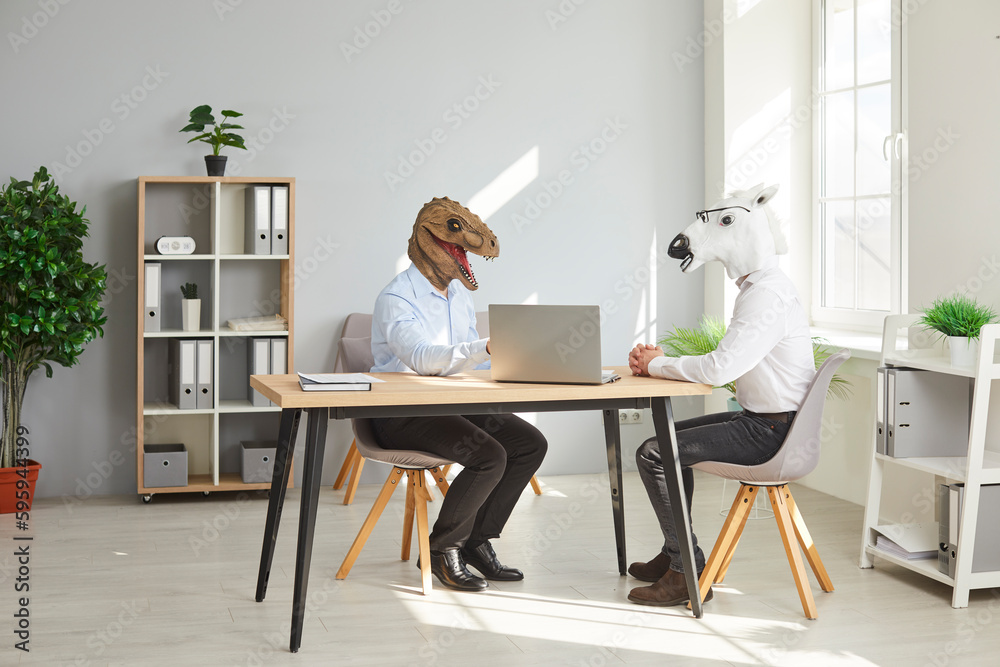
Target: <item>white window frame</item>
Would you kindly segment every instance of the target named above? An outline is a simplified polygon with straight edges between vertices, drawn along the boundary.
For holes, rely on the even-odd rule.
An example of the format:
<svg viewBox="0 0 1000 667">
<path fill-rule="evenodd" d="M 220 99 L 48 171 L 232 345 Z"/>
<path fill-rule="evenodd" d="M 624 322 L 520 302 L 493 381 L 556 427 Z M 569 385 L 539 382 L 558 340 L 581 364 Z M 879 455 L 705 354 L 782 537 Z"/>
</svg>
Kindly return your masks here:
<svg viewBox="0 0 1000 667">
<path fill-rule="evenodd" d="M 813 325 L 863 331 L 881 331 L 885 316 L 907 312 L 907 183 L 905 178 L 907 159 L 907 142 L 906 138 L 907 118 L 904 70 L 906 59 L 906 17 L 902 10 L 902 0 L 891 0 L 891 128 L 884 147 L 891 159 L 890 204 L 891 211 L 890 222 L 890 311 L 884 311 L 823 307 L 823 234 L 820 198 L 823 165 L 822 138 L 822 107 L 820 98 L 824 83 L 824 0 L 813 0 L 813 89 L 816 95 L 813 118 L 813 262 L 811 318 Z M 857 63 L 857 31 L 855 23 L 855 84 Z M 854 123 L 855 141 L 858 123 Z"/>
</svg>

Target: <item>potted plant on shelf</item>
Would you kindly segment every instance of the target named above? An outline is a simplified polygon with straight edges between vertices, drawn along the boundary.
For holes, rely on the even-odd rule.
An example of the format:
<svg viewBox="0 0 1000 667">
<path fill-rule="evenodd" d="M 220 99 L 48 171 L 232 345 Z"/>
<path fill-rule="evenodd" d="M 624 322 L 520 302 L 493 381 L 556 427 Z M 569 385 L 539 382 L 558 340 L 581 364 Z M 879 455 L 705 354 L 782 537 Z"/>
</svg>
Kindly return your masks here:
<svg viewBox="0 0 1000 667">
<path fill-rule="evenodd" d="M 41 167 L 29 182 L 12 179 L 0 192 L 0 357 L 2 369 L 0 387 L 3 404 L 3 431 L 0 437 L 0 468 L 13 475 L 14 487 L 10 493 L 24 489 L 23 480 L 29 480 L 31 494 L 40 464 L 22 457 L 27 429 L 20 422 L 28 377 L 40 367 L 44 367 L 48 377 L 52 376 L 51 362 L 70 367 L 76 364 L 85 344 L 102 334 L 106 319 L 101 301 L 105 291 L 105 266 L 85 262 L 82 253 L 83 240 L 88 234 L 89 221 L 84 218 L 85 206 L 77 212 L 77 204 L 61 193 L 45 168 Z M 7 491 L 0 490 L 0 513 L 24 509 L 3 499 Z"/>
<path fill-rule="evenodd" d="M 997 320 L 997 315 L 992 308 L 980 304 L 967 295 L 954 295 L 936 299 L 929 308 L 925 308 L 919 322 L 925 329 L 938 332 L 948 339 L 952 365 L 961 366 L 972 366 L 978 357 L 978 343 L 981 327 Z"/>
<path fill-rule="evenodd" d="M 677 327 L 657 341 L 666 355 L 671 357 L 704 355 L 714 351 L 726 333 L 727 328 L 721 319 L 704 315 L 698 328 L 685 328 Z M 830 397 L 845 399 L 850 396 L 850 381 L 838 374 L 834 374 L 826 394 Z M 828 342 L 819 337 L 812 337 L 814 364 L 817 370 L 832 352 L 826 347 Z M 727 403 L 730 410 L 737 411 L 742 410 L 735 398 L 735 381 L 719 387 L 731 392 Z"/>
<path fill-rule="evenodd" d="M 210 105 L 202 105 L 193 109 L 190 113 L 189 124 L 182 128 L 179 132 L 196 132 L 201 133 L 187 142 L 202 141 L 212 146 L 213 151 L 212 155 L 206 155 L 205 159 L 208 176 L 224 176 L 226 166 L 227 156 L 220 155 L 221 147 L 226 146 L 247 150 L 243 138 L 230 130 L 244 129 L 241 125 L 229 123 L 228 119 L 239 118 L 244 114 L 230 110 L 221 110 L 223 121 L 217 124 Z M 214 126 L 213 130 L 205 131 L 207 126 Z"/>
<path fill-rule="evenodd" d="M 180 289 L 182 293 L 182 329 L 185 331 L 196 331 L 200 329 L 200 323 L 201 301 L 198 296 L 197 283 L 185 283 Z"/>
</svg>

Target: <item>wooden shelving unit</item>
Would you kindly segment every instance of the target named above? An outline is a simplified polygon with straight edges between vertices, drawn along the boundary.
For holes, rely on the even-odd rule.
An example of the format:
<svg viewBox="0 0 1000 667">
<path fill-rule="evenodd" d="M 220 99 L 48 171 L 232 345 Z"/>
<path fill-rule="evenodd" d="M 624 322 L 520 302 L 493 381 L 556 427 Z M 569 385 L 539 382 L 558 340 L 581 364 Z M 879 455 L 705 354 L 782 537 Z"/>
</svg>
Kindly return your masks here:
<svg viewBox="0 0 1000 667">
<path fill-rule="evenodd" d="M 982 486 L 1000 483 L 1000 443 L 987 443 L 987 427 L 990 417 L 990 401 L 992 382 L 1000 377 L 1000 363 L 996 362 L 997 340 L 1000 336 L 1000 324 L 985 325 L 981 330 L 979 356 L 975 366 L 955 366 L 937 349 L 896 350 L 899 332 L 916 325 L 919 315 L 895 315 L 886 318 L 881 357 L 882 365 L 914 368 L 932 372 L 973 378 L 974 385 L 968 443 L 966 456 L 896 458 L 877 453 L 873 437 L 871 468 L 862 536 L 860 563 L 861 568 L 873 568 L 875 559 L 881 559 L 953 587 L 952 608 L 968 607 L 970 590 L 1000 587 L 1000 571 L 972 572 L 973 558 Z M 939 572 L 937 559 L 909 560 L 890 555 L 875 546 L 885 466 L 898 466 L 934 475 L 951 483 L 960 482 L 966 485 L 960 520 L 955 577 Z"/>
<path fill-rule="evenodd" d="M 253 407 L 248 398 L 247 343 L 253 337 L 286 338 L 286 372 L 293 372 L 295 178 L 156 176 L 138 177 L 137 264 L 137 350 L 136 463 L 138 492 L 147 503 L 153 494 L 268 489 L 271 482 L 244 484 L 239 473 L 240 441 L 275 439 L 280 411 L 277 407 Z M 168 401 L 167 382 L 168 371 L 167 348 L 171 339 L 211 339 L 213 350 L 212 409 L 181 409 Z M 288 254 L 279 255 L 256 255 L 244 253 L 244 190 L 250 183 L 288 186 Z M 143 444 L 184 442 L 188 453 L 188 482 L 186 486 L 144 487 Z M 144 332 L 145 262 L 161 263 L 161 332 Z M 201 328 L 197 331 L 181 330 L 180 284 L 196 281 L 202 301 Z M 237 332 L 227 327 L 229 318 L 279 314 L 288 321 L 288 331 Z M 160 255 L 154 245 L 160 236 L 191 236 L 197 244 L 194 255 Z"/>
</svg>

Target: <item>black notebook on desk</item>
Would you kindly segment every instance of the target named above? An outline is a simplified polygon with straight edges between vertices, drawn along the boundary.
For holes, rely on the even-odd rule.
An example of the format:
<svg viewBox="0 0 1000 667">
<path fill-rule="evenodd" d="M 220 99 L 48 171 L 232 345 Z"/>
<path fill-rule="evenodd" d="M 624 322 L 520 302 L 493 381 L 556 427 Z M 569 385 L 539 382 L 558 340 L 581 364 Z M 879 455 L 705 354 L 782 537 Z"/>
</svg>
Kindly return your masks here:
<svg viewBox="0 0 1000 667">
<path fill-rule="evenodd" d="M 304 391 L 370 391 L 372 382 L 380 381 L 364 373 L 303 374 L 298 372 L 300 388 Z"/>
</svg>

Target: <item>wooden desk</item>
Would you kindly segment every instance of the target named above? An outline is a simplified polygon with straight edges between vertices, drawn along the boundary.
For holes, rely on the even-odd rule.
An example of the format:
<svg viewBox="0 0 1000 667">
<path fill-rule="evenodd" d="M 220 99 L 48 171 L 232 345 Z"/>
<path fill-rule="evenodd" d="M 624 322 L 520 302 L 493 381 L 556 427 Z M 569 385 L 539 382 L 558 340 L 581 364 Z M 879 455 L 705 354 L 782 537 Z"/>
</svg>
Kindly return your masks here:
<svg viewBox="0 0 1000 667">
<path fill-rule="evenodd" d="M 601 410 L 603 414 L 619 572 L 626 575 L 625 535 L 622 496 L 621 444 L 618 410 L 651 408 L 656 435 L 660 443 L 669 495 L 694 615 L 702 617 L 687 506 L 682 489 L 670 397 L 709 394 L 712 388 L 708 385 L 632 376 L 627 366 L 615 369 L 623 378 L 615 383 L 600 385 L 570 385 L 499 383 L 491 381 L 488 370 L 444 377 L 397 373 L 372 374 L 387 382 L 374 384 L 369 392 L 303 392 L 295 375 L 251 376 L 251 386 L 282 408 L 272 481 L 255 600 L 264 600 L 288 478 L 296 434 L 303 409 L 308 415 L 295 571 L 290 650 L 296 653 L 300 645 L 328 419 L 398 416 L 426 416 L 523 412 Z"/>
</svg>

